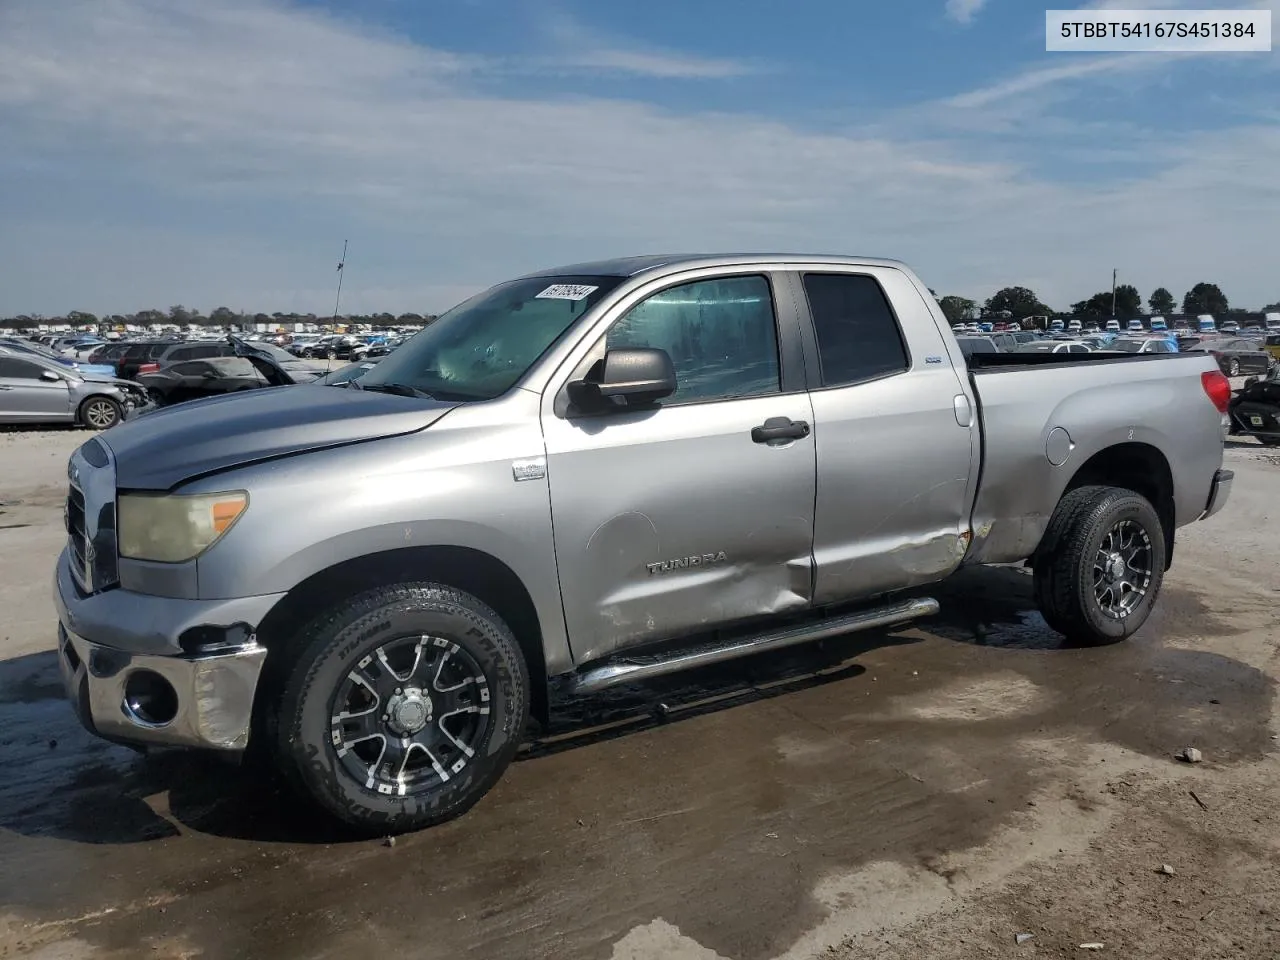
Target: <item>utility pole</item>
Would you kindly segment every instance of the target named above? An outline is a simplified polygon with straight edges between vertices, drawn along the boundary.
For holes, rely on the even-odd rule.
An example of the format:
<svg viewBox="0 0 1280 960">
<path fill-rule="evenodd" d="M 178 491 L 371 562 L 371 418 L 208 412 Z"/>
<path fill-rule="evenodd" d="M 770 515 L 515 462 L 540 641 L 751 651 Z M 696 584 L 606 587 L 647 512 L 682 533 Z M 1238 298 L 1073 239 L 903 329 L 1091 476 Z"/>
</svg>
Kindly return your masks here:
<svg viewBox="0 0 1280 960">
<path fill-rule="evenodd" d="M 1118 271 L 1113 268 L 1112 295 L 1112 319 L 1117 319 L 1116 306 L 1116 284 Z"/>
</svg>

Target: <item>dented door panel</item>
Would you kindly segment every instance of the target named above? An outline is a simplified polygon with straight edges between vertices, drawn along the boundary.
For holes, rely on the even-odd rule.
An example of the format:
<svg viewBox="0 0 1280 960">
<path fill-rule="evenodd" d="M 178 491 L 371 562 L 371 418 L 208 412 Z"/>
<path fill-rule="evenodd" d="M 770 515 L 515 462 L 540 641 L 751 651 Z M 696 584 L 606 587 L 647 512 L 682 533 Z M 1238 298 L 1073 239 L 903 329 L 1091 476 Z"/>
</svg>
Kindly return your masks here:
<svg viewBox="0 0 1280 960">
<path fill-rule="evenodd" d="M 818 475 L 815 526 L 815 604 L 835 603 L 937 581 L 952 573 L 963 561 L 970 539 L 969 522 L 980 470 L 980 436 L 976 417 L 959 415 L 973 406 L 968 382 L 940 312 L 915 278 L 904 270 L 877 265 L 843 272 L 815 264 L 813 273 L 851 272 L 875 278 L 900 330 L 907 367 L 872 380 L 831 387 L 823 386 L 820 362 L 811 364 L 815 371 L 812 383 Z M 819 346 L 804 289 L 804 267 L 798 264 L 794 280 L 811 354 L 818 360 Z"/>
<path fill-rule="evenodd" d="M 738 619 L 797 610 L 810 604 L 815 470 L 813 436 L 778 447 L 752 442 L 751 429 L 778 415 L 812 423 L 812 409 L 805 393 L 670 407 L 583 420 L 544 418 L 556 553 L 567 626 L 576 662 L 583 663 L 640 643 L 680 636 Z"/>
</svg>

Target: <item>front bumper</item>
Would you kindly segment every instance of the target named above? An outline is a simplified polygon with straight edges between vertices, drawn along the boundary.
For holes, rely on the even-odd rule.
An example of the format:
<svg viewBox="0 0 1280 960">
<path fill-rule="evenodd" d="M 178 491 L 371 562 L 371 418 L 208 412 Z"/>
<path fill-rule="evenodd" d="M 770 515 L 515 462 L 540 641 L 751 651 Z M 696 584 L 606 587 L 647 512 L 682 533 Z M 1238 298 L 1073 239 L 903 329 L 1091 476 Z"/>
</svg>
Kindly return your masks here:
<svg viewBox="0 0 1280 960">
<path fill-rule="evenodd" d="M 115 742 L 180 746 L 235 752 L 243 751 L 248 743 L 255 692 L 266 650 L 255 644 L 233 652 L 194 658 L 136 655 L 95 644 L 70 632 L 60 622 L 58 632 L 58 659 L 66 691 L 82 724 L 92 733 Z M 161 712 L 139 710 L 131 689 L 139 677 L 145 678 L 148 690 L 156 689 L 156 676 L 173 692 L 172 710 L 164 698 Z"/>
<path fill-rule="evenodd" d="M 86 597 L 73 583 L 65 550 L 57 565 L 53 593 L 58 615 L 58 657 L 66 691 L 86 729 L 116 742 L 170 745 L 236 752 L 244 750 L 249 738 L 254 697 L 266 652 L 253 636 L 253 629 L 278 598 L 273 595 L 222 601 L 197 601 L 151 596 L 117 588 Z M 212 652 L 184 652 L 183 638 L 201 634 L 201 627 L 214 628 L 204 634 L 245 637 L 241 644 Z M 159 709 L 140 711 L 129 701 L 140 685 L 146 690 L 166 692 Z"/>
<path fill-rule="evenodd" d="M 1233 471 L 1220 469 L 1216 471 L 1204 512 L 1200 518 L 1202 520 L 1209 518 L 1221 510 L 1229 499 L 1234 477 Z"/>
</svg>

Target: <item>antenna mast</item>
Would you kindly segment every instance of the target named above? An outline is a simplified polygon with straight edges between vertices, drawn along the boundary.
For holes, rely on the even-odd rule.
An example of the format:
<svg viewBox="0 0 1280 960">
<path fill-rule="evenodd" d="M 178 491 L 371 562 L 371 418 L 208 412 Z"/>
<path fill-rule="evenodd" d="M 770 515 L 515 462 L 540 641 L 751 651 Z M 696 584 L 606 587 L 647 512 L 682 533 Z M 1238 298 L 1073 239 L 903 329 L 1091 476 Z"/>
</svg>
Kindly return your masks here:
<svg viewBox="0 0 1280 960">
<path fill-rule="evenodd" d="M 338 278 L 337 291 L 335 298 L 335 305 L 332 322 L 336 326 L 339 311 L 339 307 L 342 284 L 348 241 L 344 239 L 343 251 L 341 259 L 337 267 Z"/>
</svg>

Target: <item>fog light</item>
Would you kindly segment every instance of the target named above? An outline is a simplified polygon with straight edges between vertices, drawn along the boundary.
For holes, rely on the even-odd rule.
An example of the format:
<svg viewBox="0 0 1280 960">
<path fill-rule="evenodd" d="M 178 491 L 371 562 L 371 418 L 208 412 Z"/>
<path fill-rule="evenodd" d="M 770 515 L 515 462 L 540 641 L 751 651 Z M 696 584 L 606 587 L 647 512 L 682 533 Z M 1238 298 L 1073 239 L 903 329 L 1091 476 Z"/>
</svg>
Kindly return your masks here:
<svg viewBox="0 0 1280 960">
<path fill-rule="evenodd" d="M 177 716 L 178 700 L 176 692 L 170 683 L 159 674 L 149 670 L 137 670 L 131 674 L 126 682 L 122 707 L 126 715 L 137 724 L 148 727 L 161 727 L 167 725 Z"/>
</svg>

